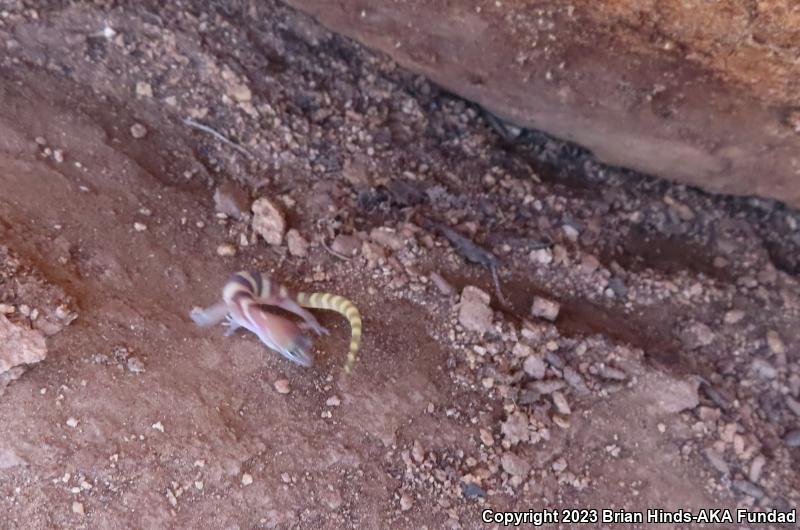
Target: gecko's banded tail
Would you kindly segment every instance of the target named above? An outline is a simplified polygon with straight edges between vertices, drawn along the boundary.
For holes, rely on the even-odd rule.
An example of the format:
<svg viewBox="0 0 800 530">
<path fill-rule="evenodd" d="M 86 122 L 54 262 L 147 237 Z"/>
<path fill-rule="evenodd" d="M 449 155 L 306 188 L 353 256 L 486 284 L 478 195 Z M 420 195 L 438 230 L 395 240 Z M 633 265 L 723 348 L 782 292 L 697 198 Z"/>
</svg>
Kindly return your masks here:
<svg viewBox="0 0 800 530">
<path fill-rule="evenodd" d="M 349 374 L 356 360 L 356 354 L 360 346 L 362 329 L 362 323 L 360 314 L 356 306 L 349 300 L 341 296 L 328 293 L 301 293 L 297 293 L 297 300 L 301 306 L 312 309 L 323 309 L 335 311 L 347 318 L 351 328 L 351 340 L 348 355 L 344 367 L 345 373 Z"/>
</svg>

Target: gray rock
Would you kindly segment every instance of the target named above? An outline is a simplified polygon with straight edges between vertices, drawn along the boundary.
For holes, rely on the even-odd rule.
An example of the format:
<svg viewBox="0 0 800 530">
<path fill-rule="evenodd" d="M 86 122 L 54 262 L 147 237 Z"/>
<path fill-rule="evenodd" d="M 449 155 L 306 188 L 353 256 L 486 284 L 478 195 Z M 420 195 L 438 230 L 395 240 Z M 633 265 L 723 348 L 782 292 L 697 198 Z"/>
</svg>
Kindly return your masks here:
<svg viewBox="0 0 800 530">
<path fill-rule="evenodd" d="M 748 481 L 744 480 L 734 480 L 732 484 L 734 489 L 744 494 L 752 497 L 755 499 L 761 499 L 764 495 L 764 491 L 758 486 Z"/>
<path fill-rule="evenodd" d="M 251 208 L 253 213 L 252 227 L 254 231 L 262 237 L 268 244 L 276 246 L 282 244 L 286 228 L 286 223 L 284 215 L 280 209 L 268 198 L 263 197 L 258 199 L 253 203 Z"/>
<path fill-rule="evenodd" d="M 760 480 L 762 474 L 763 468 L 766 463 L 766 459 L 763 455 L 759 454 L 751 461 L 750 466 L 748 472 L 748 477 L 751 482 L 756 483 Z"/>
<path fill-rule="evenodd" d="M 510 415 L 506 421 L 501 426 L 501 432 L 506 440 L 513 445 L 522 442 L 527 442 L 530 436 L 528 416 L 518 411 Z"/>
<path fill-rule="evenodd" d="M 623 381 L 627 380 L 627 375 L 622 371 L 613 367 L 604 364 L 597 366 L 597 375 L 605 379 L 617 381 Z"/>
<path fill-rule="evenodd" d="M 766 360 L 757 358 L 752 361 L 751 366 L 752 371 L 758 376 L 763 379 L 774 379 L 778 374 L 777 370 L 768 362 Z"/>
<path fill-rule="evenodd" d="M 784 438 L 784 440 L 788 447 L 796 448 L 794 447 L 800 447 L 800 429 L 796 429 L 789 432 Z"/>
<path fill-rule="evenodd" d="M 370 233 L 370 239 L 375 243 L 385 248 L 397 251 L 404 247 L 404 242 L 400 235 L 395 231 L 387 227 L 375 227 Z"/>
<path fill-rule="evenodd" d="M 566 384 L 563 380 L 553 379 L 548 380 L 532 382 L 527 385 L 530 389 L 540 393 L 541 394 L 550 394 L 556 391 L 560 390 L 566 386 Z"/>
<path fill-rule="evenodd" d="M 695 322 L 684 328 L 682 335 L 683 341 L 687 348 L 694 350 L 711 344 L 715 340 L 715 335 L 711 329 L 706 324 L 699 322 Z"/>
<path fill-rule="evenodd" d="M 492 310 L 489 306 L 490 298 L 488 294 L 474 286 L 466 286 L 462 291 L 459 307 L 459 321 L 465 329 L 482 333 L 490 331 L 493 327 L 493 314 Z"/>
<path fill-rule="evenodd" d="M 534 353 L 526 358 L 523 364 L 523 369 L 526 374 L 538 380 L 544 379 L 546 371 L 546 366 L 543 360 Z"/>
<path fill-rule="evenodd" d="M 648 398 L 652 400 L 657 408 L 663 412 L 669 414 L 675 414 L 685 410 L 694 409 L 699 403 L 699 397 L 698 393 L 699 381 L 694 379 L 686 380 L 682 380 L 676 379 L 662 375 L 655 374 L 651 377 L 648 377 L 643 383 L 643 388 Z"/>
<path fill-rule="evenodd" d="M 551 396 L 555 407 L 558 413 L 565 415 L 571 415 L 571 410 L 567 400 L 563 393 L 559 391 L 554 391 Z"/>
<path fill-rule="evenodd" d="M 542 297 L 534 297 L 533 303 L 531 309 L 531 315 L 535 317 L 542 318 L 551 321 L 555 321 L 560 311 L 560 304 L 554 301 Z"/>
<path fill-rule="evenodd" d="M 470 499 L 475 498 L 482 498 L 486 496 L 485 490 L 476 484 L 470 483 L 462 483 L 462 492 L 465 497 Z"/>
<path fill-rule="evenodd" d="M 563 376 L 565 381 L 580 395 L 586 395 L 590 393 L 590 391 L 582 375 L 575 369 L 569 366 L 565 366 L 563 369 Z"/>
<path fill-rule="evenodd" d="M 38 330 L 27 329 L 10 322 L 4 315 L 0 314 L 0 375 L 14 367 L 19 365 L 39 362 L 47 356 L 47 348 L 44 335 Z"/>
<path fill-rule="evenodd" d="M 304 257 L 308 255 L 309 242 L 302 236 L 298 230 L 294 229 L 289 229 L 286 235 L 287 246 L 290 254 L 296 257 Z"/>
<path fill-rule="evenodd" d="M 796 400 L 790 396 L 786 396 L 786 402 L 787 408 L 793 412 L 796 416 L 800 417 L 800 402 Z"/>
<path fill-rule="evenodd" d="M 362 241 L 355 236 L 340 234 L 333 240 L 331 247 L 333 251 L 348 257 L 352 257 L 356 255 L 362 246 Z"/>
<path fill-rule="evenodd" d="M 524 477 L 529 473 L 531 466 L 529 462 L 518 456 L 510 452 L 502 454 L 501 460 L 501 464 L 504 470 L 508 473 L 515 476 Z"/>
</svg>

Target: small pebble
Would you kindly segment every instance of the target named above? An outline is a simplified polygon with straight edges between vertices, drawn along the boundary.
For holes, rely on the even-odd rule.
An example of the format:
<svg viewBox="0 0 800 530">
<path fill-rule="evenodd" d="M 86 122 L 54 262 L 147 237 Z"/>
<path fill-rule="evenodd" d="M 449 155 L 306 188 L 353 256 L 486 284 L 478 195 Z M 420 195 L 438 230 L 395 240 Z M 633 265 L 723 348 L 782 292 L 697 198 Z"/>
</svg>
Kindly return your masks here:
<svg viewBox="0 0 800 530">
<path fill-rule="evenodd" d="M 72 512 L 76 514 L 83 515 L 84 515 L 85 511 L 84 505 L 81 502 L 75 501 L 72 504 Z"/>
<path fill-rule="evenodd" d="M 274 382 L 274 387 L 276 391 L 280 394 L 288 394 L 290 391 L 290 387 L 288 379 L 279 379 Z"/>
<path fill-rule="evenodd" d="M 375 243 L 383 247 L 394 251 L 398 251 L 404 247 L 403 239 L 392 228 L 386 227 L 375 227 L 370 233 L 370 239 Z"/>
<path fill-rule="evenodd" d="M 767 361 L 760 358 L 755 358 L 751 364 L 751 368 L 755 374 L 764 379 L 773 379 L 778 376 L 778 371 Z"/>
<path fill-rule="evenodd" d="M 553 392 L 551 396 L 556 409 L 560 414 L 565 415 L 571 415 L 571 410 L 566 398 L 561 391 L 557 391 Z"/>
<path fill-rule="evenodd" d="M 163 433 L 165 432 L 165 430 L 163 425 L 160 421 L 155 423 L 151 426 L 154 430 L 157 430 Z"/>
<path fill-rule="evenodd" d="M 732 484 L 735 489 L 744 494 L 754 498 L 755 499 L 760 499 L 765 495 L 762 489 L 756 485 L 748 481 L 744 480 L 734 480 Z"/>
<path fill-rule="evenodd" d="M 790 396 L 786 396 L 786 405 L 796 416 L 800 417 L 800 401 L 796 400 Z"/>
<path fill-rule="evenodd" d="M 336 396 L 332 396 L 326 400 L 326 405 L 332 407 L 338 407 L 341 403 L 340 399 Z"/>
<path fill-rule="evenodd" d="M 128 370 L 132 373 L 141 373 L 145 371 L 144 365 L 142 361 L 136 357 L 131 356 L 127 358 L 126 365 Z"/>
<path fill-rule="evenodd" d="M 279 209 L 275 203 L 266 197 L 262 197 L 253 202 L 250 209 L 253 213 L 252 226 L 253 230 L 258 234 L 270 245 L 277 246 L 283 243 L 284 236 L 286 229 L 286 221 L 283 212 Z"/>
<path fill-rule="evenodd" d="M 534 354 L 527 357 L 523 364 L 523 369 L 525 373 L 534 378 L 540 380 L 545 377 L 546 370 L 546 366 L 543 360 Z"/>
<path fill-rule="evenodd" d="M 578 237 L 579 237 L 580 233 L 575 227 L 569 224 L 564 224 L 566 225 L 562 225 L 562 229 L 566 237 L 571 241 L 577 241 Z"/>
<path fill-rule="evenodd" d="M 66 420 L 66 425 L 72 428 L 76 428 L 78 426 L 79 422 L 78 420 L 72 417 L 71 417 Z"/>
<path fill-rule="evenodd" d="M 781 355 L 785 354 L 786 350 L 785 345 L 779 334 L 775 330 L 771 330 L 766 333 L 766 338 L 768 346 L 771 352 L 776 355 Z"/>
<path fill-rule="evenodd" d="M 403 511 L 408 511 L 413 505 L 413 499 L 407 494 L 403 494 L 399 501 L 400 509 Z"/>
<path fill-rule="evenodd" d="M 134 229 L 138 232 L 142 232 L 146 230 L 147 230 L 147 226 L 144 224 L 139 222 L 135 222 L 133 226 L 134 226 Z"/>
<path fill-rule="evenodd" d="M 560 304 L 554 301 L 542 297 L 534 297 L 533 303 L 531 309 L 531 315 L 535 317 L 543 318 L 550 321 L 555 321 L 560 311 Z"/>
<path fill-rule="evenodd" d="M 494 446 L 494 440 L 492 435 L 489 430 L 484 429 L 480 429 L 479 431 L 481 442 L 488 447 Z"/>
<path fill-rule="evenodd" d="M 538 249 L 531 251 L 529 255 L 529 259 L 533 262 L 542 265 L 546 265 L 550 264 L 553 260 L 553 255 L 552 251 L 548 248 L 544 248 L 542 249 Z"/>
<path fill-rule="evenodd" d="M 560 457 L 552 463 L 552 468 L 556 473 L 560 473 L 564 471 L 567 467 L 567 463 L 565 459 L 562 457 Z"/>
<path fill-rule="evenodd" d="M 794 447 L 800 447 L 800 429 L 796 429 L 791 431 L 785 436 L 784 440 L 788 447 L 796 448 Z"/>
<path fill-rule="evenodd" d="M 524 477 L 529 473 L 531 465 L 528 461 L 510 452 L 505 452 L 501 458 L 501 463 L 503 470 L 510 474 L 510 475 Z"/>
<path fill-rule="evenodd" d="M 153 97 L 152 87 L 149 83 L 142 81 L 136 83 L 136 95 L 142 97 Z"/>
<path fill-rule="evenodd" d="M 237 251 L 236 247 L 231 244 L 226 243 L 218 246 L 216 250 L 217 255 L 224 257 L 231 257 L 236 255 Z"/>
<path fill-rule="evenodd" d="M 705 324 L 701 322 L 694 322 L 683 330 L 683 339 L 686 346 L 692 350 L 707 346 L 713 343 L 715 339 L 715 333 Z"/>
<path fill-rule="evenodd" d="M 165 495 L 166 496 L 169 503 L 172 507 L 177 507 L 178 502 L 176 497 L 172 490 L 168 489 L 167 488 Z"/>
<path fill-rule="evenodd" d="M 286 236 L 287 244 L 289 252 L 292 256 L 299 257 L 305 257 L 308 253 L 309 243 L 300 233 L 297 229 L 291 229 L 287 231 Z"/>
<path fill-rule="evenodd" d="M 331 250 L 338 254 L 348 257 L 352 257 L 356 255 L 361 248 L 362 244 L 361 240 L 354 236 L 349 235 L 339 234 L 333 241 L 331 245 Z"/>
<path fill-rule="evenodd" d="M 744 311 L 740 310 L 731 310 L 726 312 L 723 318 L 723 323 L 730 325 L 739 323 L 746 316 Z"/>
<path fill-rule="evenodd" d="M 131 136 L 136 139 L 140 139 L 144 138 L 147 134 L 148 130 L 145 126 L 139 123 L 136 123 L 131 126 L 130 131 Z"/>
<path fill-rule="evenodd" d="M 459 308 L 459 323 L 467 330 L 479 332 L 489 332 L 493 327 L 493 311 L 489 305 L 491 296 L 474 286 L 466 286 L 462 291 Z"/>
<path fill-rule="evenodd" d="M 253 483 L 253 478 L 250 474 L 246 473 L 244 473 L 241 478 L 241 483 L 243 486 L 247 486 Z"/>
<path fill-rule="evenodd" d="M 764 465 L 766 464 L 766 459 L 763 455 L 759 454 L 752 461 L 749 468 L 748 475 L 749 480 L 754 483 L 758 483 L 761 477 Z"/>
<path fill-rule="evenodd" d="M 471 483 L 467 483 L 462 485 L 462 492 L 466 498 L 482 498 L 486 496 L 486 491 L 482 488 L 476 484 Z"/>
</svg>

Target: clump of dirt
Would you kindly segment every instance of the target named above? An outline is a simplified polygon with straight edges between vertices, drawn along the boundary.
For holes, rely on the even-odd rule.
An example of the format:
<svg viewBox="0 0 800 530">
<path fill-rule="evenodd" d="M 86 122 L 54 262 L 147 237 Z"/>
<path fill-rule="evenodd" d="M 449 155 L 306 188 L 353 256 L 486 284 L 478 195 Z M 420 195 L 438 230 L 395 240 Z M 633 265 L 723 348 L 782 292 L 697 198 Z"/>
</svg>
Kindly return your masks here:
<svg viewBox="0 0 800 530">
<path fill-rule="evenodd" d="M 3 287 L 0 302 L 12 308 L 79 308 L 77 320 L 47 338 L 48 357 L 9 385 L 0 402 L 0 501 L 9 527 L 109 528 L 122 526 L 207 528 L 370 527 L 481 527 L 481 510 L 548 508 L 697 509 L 703 507 L 794 508 L 800 496 L 796 474 L 800 396 L 797 272 L 786 259 L 797 242 L 799 214 L 774 203 L 722 198 L 600 165 L 577 150 L 533 135 L 509 146 L 477 109 L 272 1 L 253 4 L 196 2 L 99 4 L 40 3 L 35 10 L 12 1 L 0 19 L 0 99 L 0 223 L 5 247 L 36 267 L 13 268 L 1 285 L 51 285 L 23 293 Z M 302 368 L 269 351 L 251 334 L 196 328 L 188 310 L 215 302 L 230 271 L 258 269 L 295 289 L 336 292 L 354 300 L 364 319 L 363 345 L 352 376 L 341 373 L 350 337 L 346 321 L 334 313 L 317 313 L 331 335 L 315 338 L 316 367 Z M 469 261 L 476 248 L 491 253 L 490 267 Z M 274 223 L 255 223 L 254 217 L 270 214 Z"/>
</svg>

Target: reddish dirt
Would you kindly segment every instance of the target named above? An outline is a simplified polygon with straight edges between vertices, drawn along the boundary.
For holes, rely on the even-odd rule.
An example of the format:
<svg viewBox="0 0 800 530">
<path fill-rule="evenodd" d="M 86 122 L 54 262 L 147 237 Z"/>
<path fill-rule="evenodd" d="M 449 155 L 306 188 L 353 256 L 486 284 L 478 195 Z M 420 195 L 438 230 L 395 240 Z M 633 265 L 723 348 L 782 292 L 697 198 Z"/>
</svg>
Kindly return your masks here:
<svg viewBox="0 0 800 530">
<path fill-rule="evenodd" d="M 11 1 L 0 18 L 0 306 L 14 325 L 37 329 L 61 306 L 77 314 L 50 330 L 46 359 L 0 382 L 0 498 L 4 528 L 380 528 L 482 528 L 482 509 L 607 508 L 631 510 L 725 508 L 796 510 L 799 499 L 797 436 L 800 389 L 799 213 L 770 201 L 722 198 L 601 165 L 582 151 L 530 131 L 512 145 L 503 141 L 477 109 L 275 2 L 80 4 L 41 1 L 35 10 Z M 332 291 L 353 299 L 364 317 L 363 345 L 352 376 L 342 374 L 350 330 L 337 314 L 318 313 L 332 334 L 315 339 L 316 366 L 308 369 L 291 364 L 243 331 L 225 339 L 221 328 L 199 329 L 187 318 L 191 307 L 216 302 L 226 276 L 238 269 L 262 270 L 295 289 Z M 277 203 L 310 247 L 305 258 L 290 253 L 286 243 L 271 247 L 242 220 L 215 212 L 214 191 L 228 181 Z M 443 237 L 422 228 L 424 215 L 452 227 L 497 253 L 507 308 L 498 303 L 489 271 L 468 261 Z M 492 324 L 482 331 L 465 329 L 457 292 L 470 284 L 492 294 Z M 346 261 L 325 248 L 341 233 L 360 239 L 356 256 Z M 529 315 L 534 295 L 561 303 L 555 322 Z M 215 129 L 249 155 L 183 122 L 188 117 Z M 540 360 L 543 372 L 537 376 L 525 359 Z M 235 256 L 218 255 L 221 244 L 235 248 Z M 275 388 L 280 379 L 288 379 L 288 395 Z"/>
</svg>

